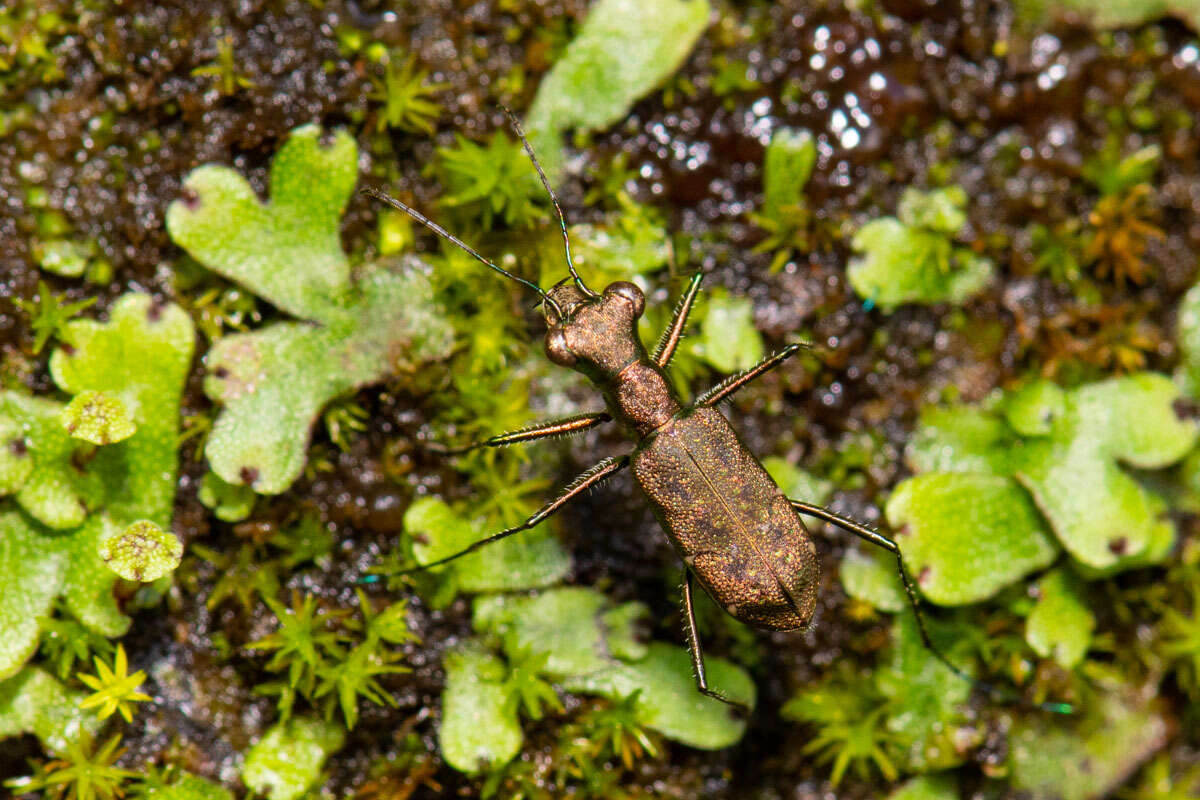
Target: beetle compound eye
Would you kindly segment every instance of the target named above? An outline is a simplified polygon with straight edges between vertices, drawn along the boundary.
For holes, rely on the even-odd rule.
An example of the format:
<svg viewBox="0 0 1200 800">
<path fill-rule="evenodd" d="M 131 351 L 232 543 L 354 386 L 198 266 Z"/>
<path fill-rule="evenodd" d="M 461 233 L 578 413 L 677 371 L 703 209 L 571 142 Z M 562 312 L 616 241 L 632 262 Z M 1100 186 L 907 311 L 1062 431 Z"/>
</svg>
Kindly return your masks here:
<svg viewBox="0 0 1200 800">
<path fill-rule="evenodd" d="M 555 328 L 548 331 L 545 341 L 545 352 L 552 362 L 558 365 L 566 367 L 574 366 L 577 360 L 576 356 L 570 349 L 567 343 L 564 331 L 560 328 Z"/>
<path fill-rule="evenodd" d="M 609 285 L 604 292 L 606 296 L 620 296 L 632 304 L 634 317 L 639 318 L 643 313 L 645 306 L 645 296 L 639 287 L 631 282 L 623 281 L 618 281 Z"/>
</svg>

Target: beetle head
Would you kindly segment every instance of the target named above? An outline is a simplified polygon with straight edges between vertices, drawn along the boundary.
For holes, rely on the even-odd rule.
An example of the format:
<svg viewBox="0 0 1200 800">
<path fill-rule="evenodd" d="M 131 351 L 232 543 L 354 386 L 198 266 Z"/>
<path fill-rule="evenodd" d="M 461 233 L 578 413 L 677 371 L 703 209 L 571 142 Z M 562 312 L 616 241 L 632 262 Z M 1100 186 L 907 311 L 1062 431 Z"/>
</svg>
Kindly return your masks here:
<svg viewBox="0 0 1200 800">
<path fill-rule="evenodd" d="M 633 283 L 622 281 L 613 282 L 599 295 L 589 296 L 572 283 L 563 281 L 547 292 L 553 301 L 562 311 L 562 315 L 557 314 L 550 303 L 543 306 L 548 328 L 545 340 L 546 353 L 554 363 L 576 369 L 592 377 L 612 376 L 645 353 L 636 334 L 636 321 L 644 312 L 645 300 L 643 292 Z"/>
</svg>

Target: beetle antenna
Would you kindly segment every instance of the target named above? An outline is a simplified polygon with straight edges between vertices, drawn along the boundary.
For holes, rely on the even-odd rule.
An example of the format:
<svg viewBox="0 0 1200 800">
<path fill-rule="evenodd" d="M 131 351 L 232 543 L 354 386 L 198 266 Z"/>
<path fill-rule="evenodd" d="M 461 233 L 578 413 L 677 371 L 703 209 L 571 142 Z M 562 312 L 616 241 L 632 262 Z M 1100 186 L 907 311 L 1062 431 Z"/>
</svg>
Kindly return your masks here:
<svg viewBox="0 0 1200 800">
<path fill-rule="evenodd" d="M 589 297 L 594 298 L 599 296 L 585 284 L 577 272 L 573 262 L 569 237 L 565 217 L 558 200 L 527 138 L 519 121 L 510 109 L 505 106 L 501 106 L 534 166 L 542 184 L 550 196 L 558 217 L 563 238 L 567 266 L 571 277 L 579 290 Z"/>
<path fill-rule="evenodd" d="M 464 251 L 481 263 L 504 276 L 538 293 L 544 302 L 550 305 L 559 317 L 563 316 L 561 309 L 558 305 L 545 291 L 535 284 L 504 269 L 482 255 L 474 249 L 439 225 L 431 220 L 415 209 L 405 204 L 381 190 L 371 187 L 364 187 L 360 192 L 381 201 L 406 214 L 436 234 Z"/>
</svg>

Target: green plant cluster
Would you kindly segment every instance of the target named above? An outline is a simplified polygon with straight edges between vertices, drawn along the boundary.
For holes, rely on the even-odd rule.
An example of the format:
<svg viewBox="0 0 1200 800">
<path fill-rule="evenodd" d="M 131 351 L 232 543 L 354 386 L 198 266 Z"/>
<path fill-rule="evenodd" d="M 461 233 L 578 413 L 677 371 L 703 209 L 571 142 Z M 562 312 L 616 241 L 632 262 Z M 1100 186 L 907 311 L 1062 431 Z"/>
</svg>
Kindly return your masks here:
<svg viewBox="0 0 1200 800">
<path fill-rule="evenodd" d="M 1159 597 L 1151 602 L 1161 619 L 1156 634 L 1157 667 L 1111 670 L 1087 654 L 1110 650 L 1108 634 L 1101 636 L 1089 585 L 1122 571 L 1164 562 L 1176 540 L 1175 525 L 1163 515 L 1168 498 L 1133 476 L 1125 465 L 1145 472 L 1172 466 L 1194 450 L 1197 424 L 1177 412 L 1180 391 L 1164 375 L 1141 373 L 1064 390 L 1045 380 L 1034 380 L 979 407 L 928 408 L 906 452 L 906 464 L 918 474 L 898 484 L 886 505 L 887 520 L 903 549 L 905 564 L 924 597 L 937 605 L 965 607 L 956 619 L 989 619 L 993 632 L 981 640 L 983 628 L 964 625 L 950 642 L 950 660 L 967 669 L 980 657 L 990 671 L 1000 671 L 1021 683 L 1031 681 L 1037 700 L 1073 698 L 1073 714 L 1057 719 L 1037 714 L 1022 716 L 1006 768 L 1013 785 L 1042 796 L 1092 797 L 1102 792 L 1161 743 L 1164 721 L 1160 710 L 1139 700 L 1171 668 L 1187 683 L 1195 654 L 1195 621 L 1178 610 L 1189 602 Z M 960 763 L 973 743 L 970 720 L 953 704 L 951 687 L 917 707 L 960 716 L 919 730 L 955 730 L 958 737 L 949 759 L 921 761 L 910 743 L 894 739 L 899 720 L 911 719 L 912 690 L 892 695 L 887 703 L 862 700 L 861 684 L 837 672 L 788 706 L 796 717 L 821 731 L 811 748 L 833 761 L 835 774 L 873 764 L 885 776 L 942 769 Z M 850 596 L 881 611 L 898 614 L 892 635 L 913 626 L 891 556 L 870 552 L 850 556 L 841 564 L 841 582 Z M 1173 567 L 1161 593 L 1178 593 L 1195 578 L 1194 567 Z M 1030 672 L 1034 655 L 1054 661 L 1065 673 Z M 865 713 L 840 716 L 852 688 Z M 872 676 L 881 696 L 893 679 L 885 668 Z M 1027 598 L 1019 590 L 1022 581 L 1039 572 Z M 931 660 L 928 670 L 948 676 L 952 673 Z M 865 710 L 880 710 L 869 725 Z"/>
<path fill-rule="evenodd" d="M 159 556 L 156 547 L 125 548 L 129 537 L 149 535 L 171 549 L 179 544 L 169 532 L 176 486 L 179 403 L 192 354 L 194 331 L 188 316 L 177 306 L 160 304 L 147 295 L 130 293 L 119 299 L 109 311 L 109 321 L 77 320 L 62 323 L 56 336 L 68 346 L 57 348 L 50 358 L 50 373 L 71 402 L 27 395 L 19 390 L 0 391 L 0 494 L 13 497 L 0 511 L 0 614 L 4 635 L 0 642 L 0 678 L 15 674 L 34 651 L 57 598 L 62 598 L 62 609 L 92 632 L 119 637 L 130 622 L 117 606 L 111 592 L 120 574 L 155 579 L 150 561 Z M 86 407 L 101 406 L 109 411 L 84 423 L 80 398 Z"/>
<path fill-rule="evenodd" d="M 896 217 L 883 217 L 867 223 L 852 237 L 851 246 L 860 256 L 852 260 L 847 268 L 847 278 L 854 291 L 868 303 L 889 311 L 904 303 L 962 303 L 983 288 L 991 278 L 994 268 L 991 262 L 953 241 L 966 223 L 967 195 L 961 187 L 951 186 L 926 192 L 910 187 L 902 195 Z"/>
</svg>

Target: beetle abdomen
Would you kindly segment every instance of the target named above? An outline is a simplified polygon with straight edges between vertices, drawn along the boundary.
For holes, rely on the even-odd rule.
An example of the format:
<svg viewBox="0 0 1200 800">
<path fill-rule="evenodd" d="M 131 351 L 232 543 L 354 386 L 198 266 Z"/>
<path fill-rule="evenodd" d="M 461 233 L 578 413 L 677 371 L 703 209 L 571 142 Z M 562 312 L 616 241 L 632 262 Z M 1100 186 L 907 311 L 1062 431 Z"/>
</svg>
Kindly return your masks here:
<svg viewBox="0 0 1200 800">
<path fill-rule="evenodd" d="M 788 630 L 804 627 L 812 617 L 820 571 L 815 548 L 801 520 L 779 488 L 740 441 L 724 417 L 713 408 L 700 408 L 663 426 L 633 456 L 632 465 L 635 478 L 650 501 L 670 540 L 711 596 L 735 618 L 763 629 Z"/>
</svg>

